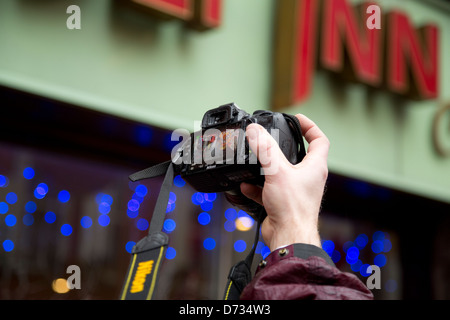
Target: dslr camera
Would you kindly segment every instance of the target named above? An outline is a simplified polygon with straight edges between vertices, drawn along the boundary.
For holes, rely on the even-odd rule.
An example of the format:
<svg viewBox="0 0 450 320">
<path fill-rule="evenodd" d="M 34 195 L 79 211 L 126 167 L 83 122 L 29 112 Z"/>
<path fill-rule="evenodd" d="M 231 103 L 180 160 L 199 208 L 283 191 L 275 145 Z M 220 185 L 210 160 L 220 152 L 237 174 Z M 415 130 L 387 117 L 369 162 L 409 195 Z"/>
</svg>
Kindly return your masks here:
<svg viewBox="0 0 450 320">
<path fill-rule="evenodd" d="M 300 124 L 297 118 L 291 115 L 263 110 L 256 111 L 251 115 L 246 112 L 233 103 L 230 103 L 208 111 L 204 114 L 201 124 L 201 130 L 193 133 L 177 145 L 180 147 L 172 155 L 172 161 L 175 165 L 175 171 L 197 191 L 206 193 L 223 192 L 231 203 L 238 206 L 257 219 L 264 219 L 257 216 L 261 206 L 243 195 L 240 191 L 240 183 L 245 182 L 263 186 L 265 178 L 263 170 L 256 156 L 249 147 L 246 137 L 246 128 L 253 123 L 259 124 L 267 130 L 278 143 L 287 160 L 294 164 L 299 163 L 305 155 L 305 149 Z"/>
<path fill-rule="evenodd" d="M 204 116 L 201 125 L 201 130 L 181 136 L 183 138 L 172 153 L 172 159 L 132 174 L 128 177 L 133 182 L 162 175 L 165 175 L 155 206 L 149 229 L 149 234 L 135 245 L 132 251 L 133 257 L 121 297 L 131 299 L 147 299 L 152 298 L 157 272 L 161 264 L 161 258 L 169 242 L 169 236 L 162 231 L 171 186 L 173 182 L 174 174 L 178 174 L 196 190 L 205 193 L 224 192 L 229 202 L 243 209 L 260 224 L 266 216 L 264 207 L 243 195 L 240 190 L 240 183 L 245 182 L 261 186 L 265 185 L 264 173 L 269 174 L 269 165 L 264 165 L 266 172 L 262 172 L 262 167 L 256 156 L 249 147 L 246 137 L 246 129 L 250 124 L 255 123 L 261 125 L 274 137 L 287 160 L 294 164 L 300 162 L 305 155 L 305 149 L 299 121 L 295 116 L 269 111 L 256 111 L 251 115 L 242 110 L 232 103 L 207 111 Z M 247 279 L 251 278 L 250 270 L 259 235 L 259 229 L 257 228 L 255 242 L 252 249 L 246 259 L 234 265 L 230 271 L 226 297 L 231 292 L 232 296 L 239 296 L 241 287 L 245 286 Z M 132 277 L 137 278 L 139 272 L 135 266 L 135 261 L 156 261 L 152 278 L 152 282 L 148 281 L 142 284 L 142 289 L 139 294 L 132 287 L 129 291 L 129 281 Z"/>
</svg>

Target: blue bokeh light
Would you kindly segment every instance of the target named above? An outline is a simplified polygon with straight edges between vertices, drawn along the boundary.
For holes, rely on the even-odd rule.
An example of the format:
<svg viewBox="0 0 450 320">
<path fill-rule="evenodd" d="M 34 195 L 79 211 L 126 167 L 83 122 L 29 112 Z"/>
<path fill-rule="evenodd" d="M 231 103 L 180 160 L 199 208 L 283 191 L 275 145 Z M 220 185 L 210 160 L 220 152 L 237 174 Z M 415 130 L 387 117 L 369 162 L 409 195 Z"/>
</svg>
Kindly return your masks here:
<svg viewBox="0 0 450 320">
<path fill-rule="evenodd" d="M 16 224 L 17 220 L 17 218 L 12 214 L 10 214 L 5 217 L 5 224 L 10 227 L 14 226 Z"/>
<path fill-rule="evenodd" d="M 132 199 L 138 201 L 140 205 L 144 200 L 144 197 L 142 197 L 138 195 L 135 193 L 132 195 Z"/>
<path fill-rule="evenodd" d="M 331 255 L 331 258 L 334 263 L 337 263 L 341 258 L 341 253 L 339 251 L 335 250 L 334 250 Z"/>
<path fill-rule="evenodd" d="M 46 213 L 44 218 L 47 223 L 51 224 L 55 222 L 56 220 L 56 214 L 53 212 L 48 212 Z"/>
<path fill-rule="evenodd" d="M 386 237 L 385 236 L 384 232 L 380 231 L 376 231 L 376 233 L 375 231 L 372 237 L 373 241 L 382 240 Z"/>
<path fill-rule="evenodd" d="M 242 252 L 246 250 L 247 245 L 245 241 L 243 240 L 237 240 L 236 242 L 235 240 L 234 246 L 234 250 L 238 252 Z"/>
<path fill-rule="evenodd" d="M 362 264 L 360 268 L 360 273 L 363 277 L 367 277 L 371 275 L 371 268 L 369 264 Z"/>
<path fill-rule="evenodd" d="M 58 196 L 58 200 L 63 203 L 67 203 L 70 199 L 70 194 L 67 190 L 63 190 L 59 192 Z"/>
<path fill-rule="evenodd" d="M 378 254 L 374 259 L 374 264 L 380 267 L 380 268 L 386 265 L 387 261 L 387 257 L 383 254 Z"/>
<path fill-rule="evenodd" d="M 217 198 L 217 194 L 215 193 L 205 193 L 204 195 L 204 199 L 209 202 L 212 202 L 216 200 Z"/>
<path fill-rule="evenodd" d="M 388 239 L 383 239 L 383 252 L 389 252 L 392 248 L 392 244 L 390 240 Z"/>
<path fill-rule="evenodd" d="M 213 203 L 212 202 L 208 202 L 206 201 L 200 205 L 201 209 L 204 211 L 208 211 L 212 210 L 213 206 Z"/>
<path fill-rule="evenodd" d="M 73 231 L 73 229 L 71 225 L 69 224 L 65 224 L 61 226 L 60 230 L 62 234 L 62 235 L 67 236 L 71 235 Z"/>
<path fill-rule="evenodd" d="M 175 258 L 176 256 L 176 250 L 172 247 L 168 247 L 166 253 L 165 257 L 167 258 L 165 259 L 171 260 Z"/>
<path fill-rule="evenodd" d="M 335 248 L 335 245 L 333 241 L 331 240 L 324 240 L 322 244 L 322 249 L 327 252 L 329 256 L 331 256 Z"/>
<path fill-rule="evenodd" d="M 3 247 L 6 252 L 11 252 L 14 248 L 14 242 L 12 240 L 6 239 L 8 240 L 3 241 Z"/>
<path fill-rule="evenodd" d="M 135 189 L 135 194 L 140 197 L 144 197 L 148 194 L 148 190 L 146 186 L 142 185 L 138 185 Z"/>
<path fill-rule="evenodd" d="M 143 231 L 148 229 L 149 225 L 149 223 L 147 219 L 143 218 L 140 219 L 136 221 L 136 226 L 139 230 Z"/>
<path fill-rule="evenodd" d="M 133 199 L 131 199 L 128 203 L 128 210 L 135 212 L 138 210 L 139 210 L 140 204 L 137 200 Z"/>
<path fill-rule="evenodd" d="M 369 239 L 367 235 L 365 234 L 362 234 L 358 235 L 355 241 L 355 244 L 359 249 L 363 249 L 367 244 Z"/>
<path fill-rule="evenodd" d="M 174 182 L 173 182 L 176 187 L 180 187 L 180 188 L 185 186 L 186 182 L 184 181 L 180 175 L 178 175 L 174 178 Z"/>
<path fill-rule="evenodd" d="M 42 195 L 38 193 L 37 189 L 35 189 L 33 193 L 35 198 L 39 200 L 43 199 L 45 196 L 46 195 Z"/>
<path fill-rule="evenodd" d="M 104 194 L 105 193 L 100 192 L 99 194 L 98 192 L 95 198 L 95 199 L 98 205 L 99 204 L 102 202 L 102 198 Z"/>
<path fill-rule="evenodd" d="M 270 249 L 268 246 L 264 246 L 261 250 L 261 254 L 264 260 L 271 252 Z"/>
<path fill-rule="evenodd" d="M 40 185 L 39 183 L 35 190 L 37 194 L 41 196 L 45 196 L 48 192 L 49 190 L 48 185 L 44 183 L 40 183 Z"/>
<path fill-rule="evenodd" d="M 112 205 L 114 200 L 112 196 L 108 194 L 102 194 L 101 198 L 100 199 L 100 204 L 105 203 L 106 203 L 110 206 Z"/>
<path fill-rule="evenodd" d="M 0 175 L 0 187 L 7 187 L 8 185 L 8 178 L 6 176 L 2 175 Z"/>
<path fill-rule="evenodd" d="M 202 193 L 198 192 L 197 192 L 193 194 L 191 198 L 192 203 L 196 205 L 200 205 L 205 201 Z"/>
<path fill-rule="evenodd" d="M 110 217 L 106 214 L 102 214 L 97 218 L 99 219 L 97 219 L 100 226 L 105 227 L 109 225 L 110 223 Z"/>
<path fill-rule="evenodd" d="M 359 258 L 355 263 L 351 264 L 351 270 L 355 272 L 359 272 L 361 268 L 361 267 L 363 264 L 361 260 Z"/>
<path fill-rule="evenodd" d="M 106 203 L 111 206 L 113 202 L 113 197 L 110 195 L 101 192 L 96 195 L 96 200 L 97 204 Z"/>
<path fill-rule="evenodd" d="M 264 245 L 264 243 L 260 241 L 258 241 L 255 251 L 256 254 L 261 254 L 261 250 L 263 249 Z"/>
<path fill-rule="evenodd" d="M 53 212 L 50 211 L 46 213 L 44 218 L 46 223 L 52 223 L 56 221 L 56 214 Z"/>
<path fill-rule="evenodd" d="M 214 239 L 210 238 L 206 238 L 203 243 L 204 248 L 207 250 L 212 250 L 214 249 L 216 245 L 216 241 Z"/>
<path fill-rule="evenodd" d="M 24 225 L 29 226 L 33 225 L 34 222 L 34 218 L 32 214 L 28 213 L 29 214 L 24 215 L 22 220 L 23 220 Z"/>
<path fill-rule="evenodd" d="M 136 244 L 136 242 L 132 241 L 130 241 L 126 243 L 125 248 L 128 253 L 131 253 L 133 248 Z"/>
<path fill-rule="evenodd" d="M 86 229 L 91 227 L 93 223 L 93 222 L 92 218 L 88 216 L 85 216 L 81 218 L 80 222 L 83 228 L 87 228 Z"/>
<path fill-rule="evenodd" d="M 353 247 L 348 248 L 348 249 L 346 253 L 346 260 L 350 265 L 353 264 L 358 261 L 359 255 L 359 250 L 358 248 L 353 246 Z"/>
<path fill-rule="evenodd" d="M 9 208 L 8 204 L 4 202 L 0 202 L 0 214 L 6 214 L 8 212 Z"/>
<path fill-rule="evenodd" d="M 106 214 L 110 213 L 111 209 L 111 207 L 108 203 L 104 202 L 103 202 L 99 205 L 98 210 L 101 214 Z"/>
<path fill-rule="evenodd" d="M 176 207 L 176 203 L 168 203 L 166 210 L 166 213 L 170 213 L 170 212 L 174 211 L 174 210 Z"/>
<path fill-rule="evenodd" d="M 202 204 L 205 200 L 204 199 L 203 193 L 198 192 L 196 193 L 195 194 L 196 200 L 198 204 Z"/>
<path fill-rule="evenodd" d="M 31 201 L 30 201 L 26 203 L 25 207 L 25 211 L 29 213 L 33 213 L 36 212 L 37 208 L 37 206 L 35 202 Z"/>
<path fill-rule="evenodd" d="M 235 220 L 237 217 L 237 212 L 234 208 L 230 208 L 224 211 L 226 212 L 224 214 L 226 219 L 229 220 Z"/>
<path fill-rule="evenodd" d="M 211 222 L 211 218 L 209 214 L 205 212 L 203 212 L 198 215 L 198 222 L 202 225 L 207 225 Z"/>
<path fill-rule="evenodd" d="M 9 204 L 15 204 L 17 202 L 18 198 L 17 194 L 13 192 L 11 192 L 6 195 L 6 202 Z"/>
<path fill-rule="evenodd" d="M 35 174 L 35 172 L 33 168 L 29 167 L 27 168 L 25 168 L 23 172 L 23 177 L 28 180 L 30 180 L 34 178 Z"/>
<path fill-rule="evenodd" d="M 232 220 L 227 220 L 224 224 L 224 229 L 228 232 L 232 232 L 236 229 L 236 225 L 234 221 Z"/>
<path fill-rule="evenodd" d="M 177 198 L 175 193 L 171 192 L 170 191 L 168 203 L 172 204 L 175 203 Z"/>
<path fill-rule="evenodd" d="M 167 219 L 164 221 L 163 228 L 164 230 L 169 233 L 174 231 L 176 227 L 176 224 L 174 220 L 172 219 Z"/>
<path fill-rule="evenodd" d="M 372 243 L 371 248 L 374 253 L 381 253 L 383 250 L 384 246 L 383 241 L 379 240 L 377 240 Z"/>
<path fill-rule="evenodd" d="M 350 247 L 347 251 L 347 256 L 351 259 L 357 259 L 359 256 L 359 249 L 355 247 Z"/>
<path fill-rule="evenodd" d="M 139 212 L 137 211 L 132 211 L 128 209 L 127 211 L 127 215 L 128 217 L 134 219 L 132 218 L 136 218 L 139 214 Z"/>
</svg>

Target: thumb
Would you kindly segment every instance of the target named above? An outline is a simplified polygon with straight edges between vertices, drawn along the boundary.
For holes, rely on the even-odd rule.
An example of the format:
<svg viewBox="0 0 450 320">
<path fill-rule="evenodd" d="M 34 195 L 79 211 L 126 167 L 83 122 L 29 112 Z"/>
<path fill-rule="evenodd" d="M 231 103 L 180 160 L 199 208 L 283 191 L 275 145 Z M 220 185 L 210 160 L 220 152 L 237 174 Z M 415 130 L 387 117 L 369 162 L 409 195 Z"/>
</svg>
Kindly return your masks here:
<svg viewBox="0 0 450 320">
<path fill-rule="evenodd" d="M 279 167 L 284 164 L 287 160 L 279 147 L 278 142 L 270 135 L 268 131 L 261 126 L 257 124 L 250 124 L 247 128 L 246 133 L 248 140 L 249 146 L 251 150 L 256 156 L 260 163 L 262 167 L 261 174 L 264 174 L 266 176 L 266 180 L 271 179 L 270 177 L 278 173 Z"/>
</svg>

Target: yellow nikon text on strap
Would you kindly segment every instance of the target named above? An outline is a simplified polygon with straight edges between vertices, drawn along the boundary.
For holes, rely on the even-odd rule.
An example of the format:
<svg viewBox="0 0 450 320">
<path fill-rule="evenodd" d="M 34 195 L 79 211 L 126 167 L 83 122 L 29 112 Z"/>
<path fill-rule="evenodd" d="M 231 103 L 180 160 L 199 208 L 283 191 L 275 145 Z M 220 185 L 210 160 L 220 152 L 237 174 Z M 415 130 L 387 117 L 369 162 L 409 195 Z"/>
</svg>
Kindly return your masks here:
<svg viewBox="0 0 450 320">
<path fill-rule="evenodd" d="M 133 256 L 127 274 L 121 296 L 121 300 L 148 300 L 152 299 L 157 280 L 159 269 L 162 263 L 167 244 L 168 236 L 162 233 L 155 233 L 145 238 L 135 246 Z"/>
<path fill-rule="evenodd" d="M 153 268 L 154 260 L 152 260 L 148 261 L 140 262 L 137 268 L 137 270 L 134 277 L 130 291 L 130 293 L 136 293 L 140 292 L 144 290 L 144 285 L 146 280 L 147 274 L 148 276 L 151 272 Z"/>
</svg>

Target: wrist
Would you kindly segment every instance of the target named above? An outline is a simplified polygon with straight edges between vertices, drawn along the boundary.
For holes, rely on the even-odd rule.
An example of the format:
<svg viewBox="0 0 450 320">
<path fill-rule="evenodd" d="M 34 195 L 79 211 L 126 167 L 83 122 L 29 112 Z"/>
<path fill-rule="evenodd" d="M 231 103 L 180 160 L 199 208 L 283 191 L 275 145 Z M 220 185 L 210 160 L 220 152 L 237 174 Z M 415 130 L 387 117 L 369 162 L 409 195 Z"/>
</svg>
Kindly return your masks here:
<svg viewBox="0 0 450 320">
<path fill-rule="evenodd" d="M 288 232 L 274 233 L 268 243 L 270 250 L 273 251 L 281 247 L 284 247 L 293 244 L 299 243 L 317 246 L 317 247 L 321 248 L 321 243 L 319 233 L 315 227 L 314 229 L 305 230 L 301 231 L 299 230 L 295 232 L 291 233 Z"/>
</svg>

